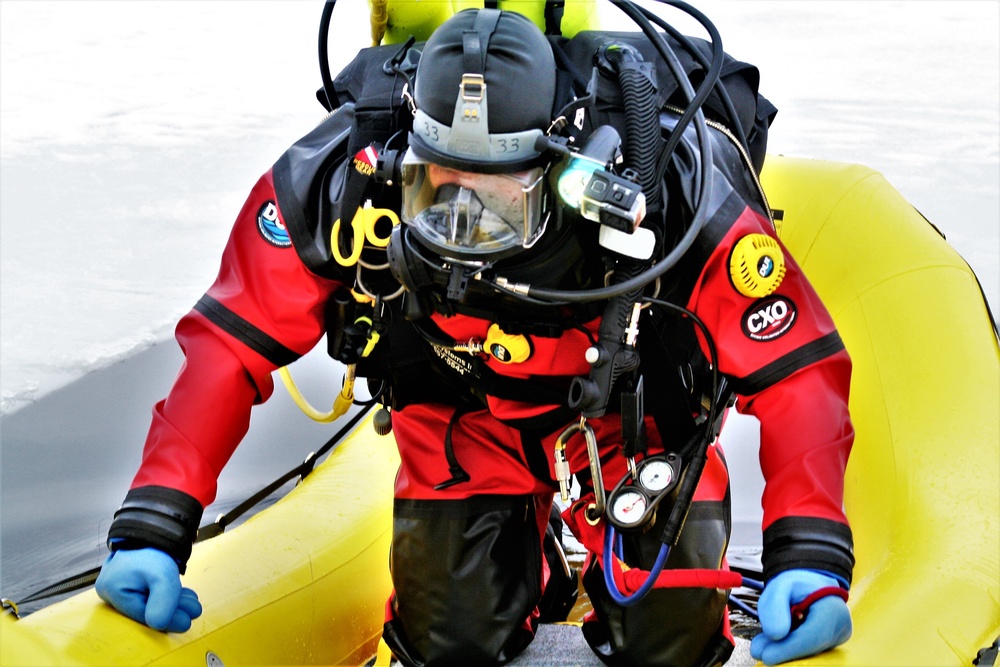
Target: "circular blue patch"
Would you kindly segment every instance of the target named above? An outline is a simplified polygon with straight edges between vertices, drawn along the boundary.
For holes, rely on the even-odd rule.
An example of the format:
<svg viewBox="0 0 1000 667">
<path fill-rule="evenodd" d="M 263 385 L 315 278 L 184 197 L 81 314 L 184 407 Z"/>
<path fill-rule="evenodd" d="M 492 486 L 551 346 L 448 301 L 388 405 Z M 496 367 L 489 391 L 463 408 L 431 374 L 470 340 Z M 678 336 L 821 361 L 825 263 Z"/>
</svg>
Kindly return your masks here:
<svg viewBox="0 0 1000 667">
<path fill-rule="evenodd" d="M 283 223 L 279 218 L 276 204 L 272 201 L 268 201 L 259 209 L 257 217 L 257 228 L 264 240 L 273 245 L 280 248 L 286 248 L 291 246 L 291 241 L 286 228 Z"/>
</svg>

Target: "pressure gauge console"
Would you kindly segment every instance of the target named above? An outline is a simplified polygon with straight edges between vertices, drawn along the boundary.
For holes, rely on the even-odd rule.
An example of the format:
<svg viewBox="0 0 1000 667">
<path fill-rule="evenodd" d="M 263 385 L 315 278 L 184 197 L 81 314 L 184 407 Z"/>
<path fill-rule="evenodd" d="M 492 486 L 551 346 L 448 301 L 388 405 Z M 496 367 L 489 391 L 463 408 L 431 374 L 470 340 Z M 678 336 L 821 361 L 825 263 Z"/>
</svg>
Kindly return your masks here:
<svg viewBox="0 0 1000 667">
<path fill-rule="evenodd" d="M 635 476 L 630 472 L 623 477 L 609 495 L 606 512 L 607 520 L 619 530 L 630 531 L 642 528 L 654 519 L 657 507 L 664 497 L 675 487 L 680 476 L 680 457 L 673 453 L 655 455 L 642 460 L 636 468 Z"/>
</svg>

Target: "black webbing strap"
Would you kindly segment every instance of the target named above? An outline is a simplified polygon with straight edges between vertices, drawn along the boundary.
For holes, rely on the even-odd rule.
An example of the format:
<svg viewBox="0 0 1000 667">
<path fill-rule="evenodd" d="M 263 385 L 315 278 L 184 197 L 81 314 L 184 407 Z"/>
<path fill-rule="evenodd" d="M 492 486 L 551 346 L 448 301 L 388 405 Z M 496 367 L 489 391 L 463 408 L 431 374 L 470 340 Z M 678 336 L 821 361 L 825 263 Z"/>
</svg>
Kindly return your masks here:
<svg viewBox="0 0 1000 667">
<path fill-rule="evenodd" d="M 10 609 L 16 618 L 20 618 L 18 607 L 32 602 L 58 596 L 85 588 L 94 584 L 102 567 L 98 566 L 45 587 L 30 594 L 18 602 L 5 598 L 0 601 L 0 605 L 4 609 Z"/>
<path fill-rule="evenodd" d="M 453 430 L 456 423 L 463 413 L 462 409 L 456 409 L 450 419 L 446 429 L 444 441 L 445 455 L 449 466 L 450 478 L 434 486 L 434 490 L 442 490 L 447 488 L 456 484 L 467 482 L 471 479 L 469 475 L 461 466 L 454 453 L 453 438 Z"/>
<path fill-rule="evenodd" d="M 499 10 L 492 8 L 484 8 L 478 12 L 472 30 L 463 31 L 463 73 L 484 75 L 485 69 L 485 61 L 490 37 L 495 30 L 501 14 Z"/>
<path fill-rule="evenodd" d="M 561 23 L 565 7 L 565 0 L 547 0 L 545 4 L 544 14 L 545 24 L 545 35 L 561 35 Z"/>
<path fill-rule="evenodd" d="M 205 525 L 199 528 L 195 542 L 200 542 L 223 533 L 226 527 L 288 482 L 296 478 L 305 479 L 313 470 L 317 461 L 339 443 L 374 406 L 374 402 L 365 406 L 359 411 L 318 450 L 310 455 L 300 464 L 272 482 L 225 514 L 219 516 L 213 523 Z"/>
</svg>

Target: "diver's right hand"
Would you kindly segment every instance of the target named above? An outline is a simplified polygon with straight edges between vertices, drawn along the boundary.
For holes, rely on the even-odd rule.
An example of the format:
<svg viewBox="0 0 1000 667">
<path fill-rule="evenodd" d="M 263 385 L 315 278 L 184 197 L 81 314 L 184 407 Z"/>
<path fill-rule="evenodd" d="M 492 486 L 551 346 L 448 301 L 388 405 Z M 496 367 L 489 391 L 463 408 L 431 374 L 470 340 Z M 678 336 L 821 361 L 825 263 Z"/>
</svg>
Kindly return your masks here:
<svg viewBox="0 0 1000 667">
<path fill-rule="evenodd" d="M 132 550 L 119 550 L 112 553 L 104 563 L 95 585 L 98 596 L 121 613 L 156 630 L 168 632 L 185 632 L 191 627 L 193 619 L 201 615 L 202 607 L 195 592 L 188 588 L 182 588 L 178 566 L 172 557 L 154 547 Z"/>
</svg>

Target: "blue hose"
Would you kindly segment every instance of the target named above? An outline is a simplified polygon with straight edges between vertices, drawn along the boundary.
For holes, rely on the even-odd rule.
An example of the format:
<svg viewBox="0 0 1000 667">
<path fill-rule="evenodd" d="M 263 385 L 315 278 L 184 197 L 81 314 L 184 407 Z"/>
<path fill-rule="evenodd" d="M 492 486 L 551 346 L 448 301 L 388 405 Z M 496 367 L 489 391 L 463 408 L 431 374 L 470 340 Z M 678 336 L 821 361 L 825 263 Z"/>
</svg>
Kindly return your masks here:
<svg viewBox="0 0 1000 667">
<path fill-rule="evenodd" d="M 614 528 L 610 524 L 606 526 L 603 560 L 603 572 L 605 584 L 609 594 L 614 602 L 625 607 L 632 606 L 641 600 L 653 586 L 663 569 L 667 560 L 670 549 L 669 545 L 663 544 L 645 582 L 631 595 L 623 595 L 618 589 L 612 573 L 613 561 L 612 562 L 613 552 L 616 542 L 616 534 Z"/>
</svg>

